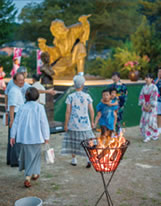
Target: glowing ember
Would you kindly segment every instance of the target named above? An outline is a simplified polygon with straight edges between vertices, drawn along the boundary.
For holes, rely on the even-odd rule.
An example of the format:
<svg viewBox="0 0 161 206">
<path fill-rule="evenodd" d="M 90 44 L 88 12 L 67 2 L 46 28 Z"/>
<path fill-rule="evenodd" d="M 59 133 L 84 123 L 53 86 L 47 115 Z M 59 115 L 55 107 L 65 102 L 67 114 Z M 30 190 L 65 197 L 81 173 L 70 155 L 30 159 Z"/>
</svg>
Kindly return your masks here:
<svg viewBox="0 0 161 206">
<path fill-rule="evenodd" d="M 96 171 L 109 172 L 115 171 L 126 149 L 127 141 L 123 136 L 122 133 L 120 136 L 116 136 L 112 138 L 113 137 L 108 136 L 108 137 L 103 136 L 96 139 L 91 139 L 88 143 L 88 147 L 89 157 L 92 164 Z"/>
<path fill-rule="evenodd" d="M 116 169 L 120 162 L 130 142 L 123 137 L 123 134 L 118 135 L 120 136 L 114 135 L 116 136 L 102 136 L 100 137 L 82 141 L 81 144 L 83 147 L 85 151 L 93 166 L 97 172 L 100 172 L 105 190 L 104 191 L 100 196 L 95 205 L 98 205 L 99 201 L 100 201 L 104 194 L 106 194 L 106 195 L 108 206 L 112 206 L 113 204 L 107 188 L 108 188 Z M 108 183 L 105 182 L 104 173 L 109 173 L 111 172 L 111 175 L 109 179 L 108 178 Z"/>
</svg>

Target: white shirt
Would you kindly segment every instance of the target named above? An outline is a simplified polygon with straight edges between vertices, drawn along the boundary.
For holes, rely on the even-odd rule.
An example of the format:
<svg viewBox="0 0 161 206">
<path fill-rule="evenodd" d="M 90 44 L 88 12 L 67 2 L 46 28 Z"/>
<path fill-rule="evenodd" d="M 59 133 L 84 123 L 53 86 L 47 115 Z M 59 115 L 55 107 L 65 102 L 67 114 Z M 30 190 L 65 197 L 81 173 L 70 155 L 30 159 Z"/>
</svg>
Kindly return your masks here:
<svg viewBox="0 0 161 206">
<path fill-rule="evenodd" d="M 8 94 L 12 87 L 16 85 L 13 80 L 12 78 L 8 83 L 7 87 L 5 91 L 5 95 L 9 95 Z M 31 85 L 25 82 L 23 88 L 22 86 L 21 91 L 25 102 L 25 95 L 26 91 L 30 86 L 31 88 Z"/>
<path fill-rule="evenodd" d="M 16 141 L 17 143 L 28 144 L 39 144 L 44 143 L 44 140 L 49 140 L 50 134 L 49 126 L 47 118 L 45 111 L 44 106 L 34 101 L 28 101 L 28 102 L 21 106 L 14 120 L 11 130 L 11 138 L 15 138 L 16 136 Z"/>
<path fill-rule="evenodd" d="M 46 101 L 46 97 L 45 93 L 40 93 L 39 98 L 37 101 L 39 103 L 43 105 L 45 105 Z M 41 82 L 36 82 L 31 86 L 34 87 L 39 90 L 45 90 L 44 86 L 41 84 L 39 83 Z"/>
<path fill-rule="evenodd" d="M 8 97 L 8 111 L 10 111 L 10 106 L 14 106 L 15 107 L 14 112 L 18 112 L 18 111 L 20 107 L 20 106 L 24 104 L 24 99 L 22 95 L 21 88 L 14 84 L 14 86 L 9 90 Z"/>
</svg>

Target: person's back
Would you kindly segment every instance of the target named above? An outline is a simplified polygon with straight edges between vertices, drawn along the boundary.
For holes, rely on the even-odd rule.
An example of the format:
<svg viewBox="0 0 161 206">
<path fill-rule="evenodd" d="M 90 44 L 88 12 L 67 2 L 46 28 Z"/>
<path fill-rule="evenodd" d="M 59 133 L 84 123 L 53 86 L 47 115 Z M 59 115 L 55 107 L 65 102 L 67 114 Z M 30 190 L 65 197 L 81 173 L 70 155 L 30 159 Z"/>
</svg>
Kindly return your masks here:
<svg viewBox="0 0 161 206">
<path fill-rule="evenodd" d="M 43 106 L 35 101 L 29 101 L 21 107 L 17 115 L 18 115 L 18 120 L 17 125 L 18 123 L 17 136 L 17 142 L 25 144 L 35 144 L 42 143 L 44 142 L 44 138 L 49 135 L 49 127 L 47 123 L 47 118 Z M 32 128 L 31 126 L 32 124 Z M 42 128 L 43 126 L 43 130 Z"/>
<path fill-rule="evenodd" d="M 25 177 L 24 186 L 28 188 L 31 187 L 31 179 L 36 180 L 40 177 L 41 155 L 41 144 L 44 143 L 48 143 L 50 135 L 49 126 L 45 111 L 43 106 L 36 102 L 39 96 L 39 92 L 36 88 L 32 87 L 31 87 L 27 89 L 25 97 L 27 102 L 25 103 L 27 104 L 22 105 L 15 117 L 11 130 L 11 137 L 10 141 L 12 148 L 15 143 L 20 143 L 21 145 L 21 151 L 19 157 L 19 169 L 20 171 L 25 170 L 25 174 L 24 172 Z"/>
<path fill-rule="evenodd" d="M 69 122 L 69 130 L 89 130 L 91 129 L 91 127 L 88 112 L 88 106 L 92 101 L 91 97 L 87 93 L 80 91 L 76 91 L 68 96 L 66 102 L 67 104 L 71 104 L 71 114 Z"/>
<path fill-rule="evenodd" d="M 67 96 L 66 103 L 67 104 L 66 109 L 65 118 L 64 129 L 66 133 L 63 140 L 62 147 L 62 154 L 72 154 L 72 159 L 71 164 L 76 167 L 77 163 L 76 155 L 80 155 L 82 156 L 86 155 L 81 144 L 81 142 L 90 138 L 94 138 L 94 135 L 91 128 L 94 128 L 94 111 L 92 101 L 93 103 L 93 101 L 89 94 L 82 92 L 84 85 L 85 81 L 84 77 L 80 75 L 76 75 L 73 79 L 76 92 L 73 93 Z M 90 168 L 91 164 L 88 158 L 87 159 L 87 163 L 86 168 Z M 90 123 L 88 112 L 89 111 L 91 121 Z"/>
</svg>

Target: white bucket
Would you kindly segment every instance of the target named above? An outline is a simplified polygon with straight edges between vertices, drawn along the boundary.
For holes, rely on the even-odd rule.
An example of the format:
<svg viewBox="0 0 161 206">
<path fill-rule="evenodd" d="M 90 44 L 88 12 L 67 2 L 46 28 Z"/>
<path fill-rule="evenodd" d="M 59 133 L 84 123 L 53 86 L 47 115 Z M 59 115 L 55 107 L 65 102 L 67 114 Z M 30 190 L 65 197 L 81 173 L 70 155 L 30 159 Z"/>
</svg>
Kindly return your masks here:
<svg viewBox="0 0 161 206">
<path fill-rule="evenodd" d="M 20 199 L 15 202 L 15 206 L 42 206 L 42 200 L 40 198 L 34 197 L 27 197 Z"/>
</svg>

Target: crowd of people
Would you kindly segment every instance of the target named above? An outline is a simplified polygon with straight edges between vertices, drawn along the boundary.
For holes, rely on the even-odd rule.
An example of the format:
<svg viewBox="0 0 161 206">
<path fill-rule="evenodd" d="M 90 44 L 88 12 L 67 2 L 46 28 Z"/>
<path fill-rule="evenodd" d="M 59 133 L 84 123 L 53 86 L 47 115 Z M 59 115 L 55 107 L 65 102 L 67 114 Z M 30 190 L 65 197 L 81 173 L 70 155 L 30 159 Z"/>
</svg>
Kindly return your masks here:
<svg viewBox="0 0 161 206">
<path fill-rule="evenodd" d="M 80 75 L 76 75 L 73 80 L 76 91 L 68 96 L 66 100 L 67 108 L 66 106 L 65 122 L 64 126 L 66 133 L 63 140 L 62 147 L 62 154 L 72 154 L 72 158 L 71 165 L 76 166 L 77 162 L 76 155 L 86 155 L 81 144 L 82 140 L 87 140 L 94 137 L 92 129 L 96 129 L 98 122 L 101 129 L 101 135 L 106 137 L 111 136 L 117 132 L 118 136 L 121 131 L 121 122 L 123 115 L 123 111 L 124 107 L 127 97 L 127 89 L 125 85 L 120 80 L 120 74 L 116 72 L 112 75 L 113 84 L 109 85 L 107 89 L 102 91 L 102 98 L 96 108 L 97 112 L 96 118 L 94 120 L 94 111 L 92 102 L 93 101 L 90 95 L 83 91 L 85 81 L 84 77 Z M 91 164 L 87 156 L 87 163 L 86 168 L 90 168 Z M 88 117 L 90 113 L 90 118 Z"/>
<path fill-rule="evenodd" d="M 5 99 L 6 111 L 9 115 L 8 116 L 8 134 L 7 157 L 7 165 L 10 165 L 11 167 L 15 167 L 19 166 L 19 170 L 25 169 L 25 181 L 24 183 L 25 187 L 31 187 L 30 179 L 36 180 L 40 174 L 41 146 L 42 143 L 48 143 L 49 137 L 50 137 L 49 126 L 44 106 L 45 104 L 45 94 L 55 95 L 57 93 L 52 89 L 46 90 L 40 82 L 40 77 L 35 73 L 32 78 L 33 83 L 32 86 L 24 81 L 27 76 L 27 69 L 21 65 L 17 70 L 13 77 L 9 82 L 5 91 Z"/>
<path fill-rule="evenodd" d="M 36 180 L 40 177 L 41 154 L 41 145 L 44 143 L 48 144 L 49 142 L 50 134 L 49 125 L 44 106 L 45 104 L 45 93 L 54 95 L 57 93 L 52 89 L 46 90 L 40 82 L 40 76 L 36 74 L 32 75 L 33 82 L 32 86 L 24 81 L 27 76 L 27 71 L 25 67 L 21 66 L 15 72 L 12 79 L 8 83 L 7 87 L 1 82 L 2 87 L 5 91 L 5 103 L 9 118 L 7 154 L 7 165 L 14 167 L 19 166 L 19 170 L 25 170 L 25 176 L 24 187 L 31 187 L 31 180 Z M 115 71 L 112 75 L 113 84 L 108 85 L 106 89 L 102 91 L 102 97 L 96 108 L 97 113 L 95 118 L 92 98 L 84 89 L 85 79 L 83 75 L 76 75 L 73 80 L 74 82 L 75 91 L 67 96 L 66 102 L 66 108 L 64 128 L 65 134 L 62 143 L 62 154 L 71 154 L 71 165 L 75 166 L 78 164 L 76 155 L 86 156 L 85 152 L 80 143 L 84 140 L 95 137 L 93 130 L 94 129 L 99 126 L 101 130 L 101 136 L 106 137 L 117 138 L 121 131 L 121 124 L 123 117 L 123 113 L 128 94 L 126 85 L 120 80 L 120 74 Z M 142 113 L 140 123 L 140 128 L 144 143 L 153 140 L 158 140 L 158 136 L 161 131 L 161 98 L 159 94 L 161 93 L 161 68 L 158 71 L 158 77 L 154 82 L 151 74 L 146 75 L 145 80 L 145 84 L 140 93 L 139 100 L 139 104 L 142 108 Z M 0 68 L 0 74 L 2 77 L 0 81 L 4 78 L 5 74 L 1 65 Z M 87 156 L 87 161 L 86 168 L 91 168 L 91 163 Z"/>
</svg>

